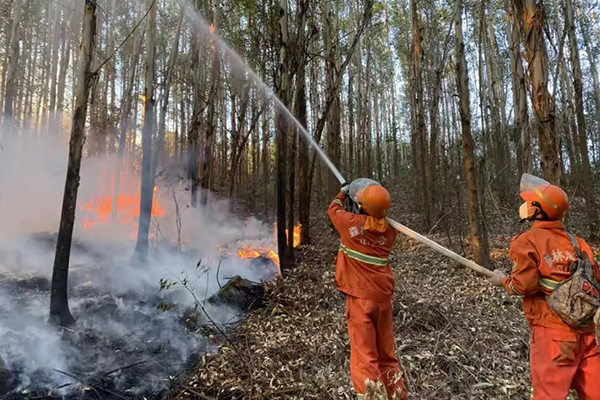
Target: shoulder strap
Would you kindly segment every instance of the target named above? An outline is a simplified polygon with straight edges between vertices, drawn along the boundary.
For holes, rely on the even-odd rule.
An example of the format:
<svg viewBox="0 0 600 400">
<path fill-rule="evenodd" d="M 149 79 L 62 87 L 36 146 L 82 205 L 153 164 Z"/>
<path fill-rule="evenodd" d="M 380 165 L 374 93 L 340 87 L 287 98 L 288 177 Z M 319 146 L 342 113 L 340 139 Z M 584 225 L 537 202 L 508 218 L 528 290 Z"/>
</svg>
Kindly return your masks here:
<svg viewBox="0 0 600 400">
<path fill-rule="evenodd" d="M 581 251 L 579 245 L 575 236 L 570 233 L 567 232 L 567 236 L 568 236 L 576 252 L 577 258 L 581 260 L 583 260 L 582 252 Z"/>
<path fill-rule="evenodd" d="M 587 253 L 586 252 L 582 252 L 575 236 L 569 233 L 567 233 L 570 240 L 575 249 L 578 260 L 582 261 L 582 267 L 585 273 L 589 277 L 593 277 L 593 272 L 591 263 Z M 573 263 L 571 266 L 571 274 L 575 273 L 580 263 Z"/>
</svg>

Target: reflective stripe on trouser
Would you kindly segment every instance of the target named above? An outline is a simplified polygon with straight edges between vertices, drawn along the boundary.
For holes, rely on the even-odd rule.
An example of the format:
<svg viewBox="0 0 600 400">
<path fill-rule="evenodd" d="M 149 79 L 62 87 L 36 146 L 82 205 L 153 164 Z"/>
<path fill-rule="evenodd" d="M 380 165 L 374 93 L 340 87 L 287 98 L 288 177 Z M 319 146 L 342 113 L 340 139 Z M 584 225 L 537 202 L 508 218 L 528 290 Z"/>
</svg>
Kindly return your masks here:
<svg viewBox="0 0 600 400">
<path fill-rule="evenodd" d="M 361 253 L 355 250 L 349 249 L 345 245 L 340 245 L 339 251 L 343 252 L 349 257 L 358 261 L 373 265 L 380 266 L 385 266 L 389 263 L 387 258 L 383 258 L 371 256 Z"/>
<path fill-rule="evenodd" d="M 569 393 L 571 397 L 570 399 L 573 400 L 583 400 L 581 399 L 580 399 L 576 391 L 577 390 L 571 389 Z M 533 399 L 534 397 L 533 392 L 533 388 L 531 388 L 530 393 L 530 399 Z"/>
<path fill-rule="evenodd" d="M 351 347 L 350 370 L 355 392 L 364 395 L 367 391 L 365 382 L 368 378 L 373 381 L 381 381 L 386 387 L 386 391 L 390 397 L 395 390 L 402 389 L 402 395 L 399 400 L 406 399 L 406 392 L 403 379 L 394 379 L 401 371 L 395 353 L 395 343 L 392 322 L 393 318 L 391 302 L 384 303 L 347 296 L 346 299 L 348 331 Z"/>
<path fill-rule="evenodd" d="M 576 391 L 580 400 L 600 400 L 600 350 L 592 334 L 582 334 L 566 331 L 555 330 L 533 325 L 531 335 L 530 363 L 532 387 L 532 399 L 539 400 L 564 400 L 572 387 Z"/>
</svg>

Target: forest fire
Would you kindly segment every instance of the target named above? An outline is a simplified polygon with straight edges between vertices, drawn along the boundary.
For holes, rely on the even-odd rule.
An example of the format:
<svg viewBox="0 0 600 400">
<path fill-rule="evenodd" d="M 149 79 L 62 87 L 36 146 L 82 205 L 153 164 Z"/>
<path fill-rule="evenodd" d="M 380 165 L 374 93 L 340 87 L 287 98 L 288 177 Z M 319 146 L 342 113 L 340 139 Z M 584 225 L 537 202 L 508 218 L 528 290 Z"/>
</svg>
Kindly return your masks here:
<svg viewBox="0 0 600 400">
<path fill-rule="evenodd" d="M 130 238 L 135 239 L 137 234 L 137 229 L 140 212 L 140 193 L 132 194 L 123 193 L 116 196 L 116 210 L 113 209 L 114 196 L 109 194 L 100 194 L 86 202 L 81 208 L 84 213 L 82 225 L 82 229 L 89 233 L 93 233 L 94 229 L 100 225 L 105 225 L 112 221 L 115 221 L 126 228 Z M 161 217 L 165 215 L 165 210 L 160 202 L 160 198 L 155 187 L 155 194 L 153 199 L 151 216 L 156 217 Z"/>
<path fill-rule="evenodd" d="M 273 245 L 269 247 L 262 247 L 254 248 L 250 246 L 244 246 L 236 252 L 236 256 L 241 259 L 253 259 L 261 257 L 269 258 L 278 266 L 280 266 L 280 261 L 276 246 L 276 223 L 273 230 Z M 297 248 L 301 243 L 301 233 L 302 225 L 295 226 L 293 232 L 294 248 Z M 286 230 L 286 236 L 289 235 L 289 230 Z"/>
</svg>

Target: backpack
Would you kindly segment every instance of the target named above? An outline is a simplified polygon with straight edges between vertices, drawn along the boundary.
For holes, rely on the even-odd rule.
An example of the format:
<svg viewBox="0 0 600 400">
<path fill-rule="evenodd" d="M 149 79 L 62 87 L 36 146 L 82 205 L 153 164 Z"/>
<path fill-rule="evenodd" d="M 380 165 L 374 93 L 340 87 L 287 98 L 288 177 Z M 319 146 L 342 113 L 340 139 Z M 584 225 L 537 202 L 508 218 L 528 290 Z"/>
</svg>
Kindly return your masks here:
<svg viewBox="0 0 600 400">
<path fill-rule="evenodd" d="M 578 329 L 584 329 L 595 323 L 596 331 L 596 339 L 600 341 L 600 284 L 594 279 L 592 265 L 588 257 L 587 253 L 581 251 L 574 235 L 568 234 L 570 240 L 575 249 L 577 260 L 570 265 L 571 276 L 559 284 L 553 292 L 547 296 L 547 301 L 551 310 L 567 324 L 572 327 Z"/>
</svg>

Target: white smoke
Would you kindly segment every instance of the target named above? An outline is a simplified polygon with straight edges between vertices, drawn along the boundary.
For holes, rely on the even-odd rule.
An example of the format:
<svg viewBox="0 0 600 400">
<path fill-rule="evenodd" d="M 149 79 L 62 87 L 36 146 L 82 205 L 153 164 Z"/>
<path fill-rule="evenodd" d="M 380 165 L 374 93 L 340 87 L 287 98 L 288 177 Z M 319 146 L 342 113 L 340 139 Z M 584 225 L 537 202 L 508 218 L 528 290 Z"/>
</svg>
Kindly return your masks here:
<svg viewBox="0 0 600 400">
<path fill-rule="evenodd" d="M 65 133 L 21 131 L 18 135 L 3 135 L 0 153 L 0 302 L 3 306 L 0 312 L 0 356 L 15 376 L 20 389 L 38 385 L 69 390 L 95 376 L 123 366 L 124 358 L 134 364 L 137 353 L 147 373 L 141 382 L 132 382 L 128 375 L 110 374 L 111 386 L 115 391 L 144 386 L 149 390 L 164 387 L 163 375 L 179 372 L 192 354 L 207 351 L 208 343 L 183 330 L 181 315 L 198 300 L 205 306 L 214 322 L 223 325 L 235 320 L 239 312 L 226 306 L 219 306 L 204 302 L 230 277 L 238 275 L 256 282 L 273 277 L 274 269 L 251 268 L 250 262 L 236 258 L 233 253 L 244 245 L 259 247 L 272 246 L 272 227 L 252 218 L 244 221 L 230 214 L 228 201 L 211 198 L 209 207 L 198 209 L 189 208 L 189 189 L 183 167 L 172 168 L 162 174 L 156 194 L 164 213 L 152 219 L 149 261 L 143 265 L 131 264 L 135 243 L 132 237 L 136 226 L 121 218 L 114 221 L 108 214 L 98 217 L 97 208 L 103 199 L 112 199 L 112 179 L 117 161 L 116 156 L 85 157 L 82 164 L 69 282 L 71 311 L 78 321 L 73 331 L 59 331 L 47 324 L 50 282 L 65 179 L 68 147 Z M 139 176 L 132 172 L 121 183 L 120 192 L 139 196 Z M 154 346 L 169 349 L 169 358 L 147 360 L 143 353 Z M 159 292 L 160 280 L 187 282 L 187 289 L 182 287 Z M 176 304 L 174 310 L 162 312 L 155 307 L 161 301 Z M 97 223 L 90 229 L 83 229 L 86 218 Z M 199 322 L 207 322 L 200 312 Z M 89 202 L 93 210 L 84 209 Z"/>
</svg>

